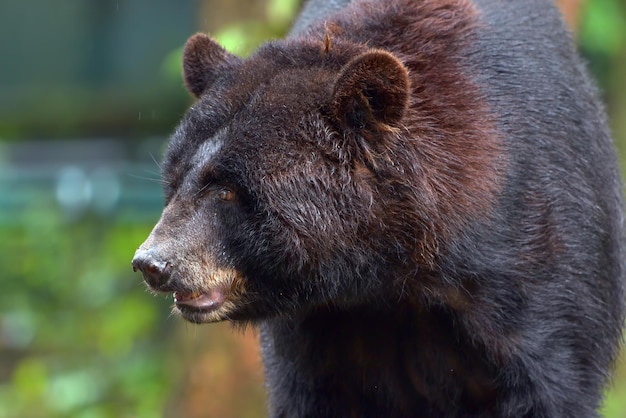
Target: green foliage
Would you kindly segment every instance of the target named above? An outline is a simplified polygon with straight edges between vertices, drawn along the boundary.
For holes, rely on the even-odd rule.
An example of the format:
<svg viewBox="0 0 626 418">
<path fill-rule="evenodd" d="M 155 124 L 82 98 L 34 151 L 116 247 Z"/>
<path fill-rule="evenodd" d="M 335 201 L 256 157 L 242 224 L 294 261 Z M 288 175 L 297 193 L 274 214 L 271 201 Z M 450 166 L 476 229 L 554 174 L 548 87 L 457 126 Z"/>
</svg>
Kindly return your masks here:
<svg viewBox="0 0 626 418">
<path fill-rule="evenodd" d="M 614 56 L 620 53 L 626 42 L 626 19 L 623 13 L 623 4 L 615 0 L 595 0 L 589 2 L 584 10 L 584 18 L 581 27 L 580 38 L 583 48 L 592 51 L 600 52 Z"/>
<path fill-rule="evenodd" d="M 300 0 L 268 0 L 265 18 L 251 21 L 243 21 L 223 27 L 212 35 L 218 43 L 231 53 L 241 56 L 247 56 L 261 43 L 270 39 L 282 36 L 287 30 L 300 5 Z M 162 64 L 161 71 L 168 79 L 180 80 L 183 45 L 167 54 Z"/>
<path fill-rule="evenodd" d="M 152 224 L 134 225 L 88 218 L 76 223 L 69 222 L 53 203 L 42 199 L 22 212 L 12 225 L 0 228 L 0 263 L 3 267 L 2 282 L 3 291 L 0 295 L 1 316 L 0 363 L 3 376 L 0 385 L 0 417 L 89 417 L 160 416 L 163 409 L 164 395 L 170 391 L 167 369 L 158 366 L 166 356 L 167 345 L 162 344 L 161 337 L 170 324 L 167 319 L 167 305 L 147 296 L 137 277 L 130 274 L 129 261 L 135 248 L 149 232 Z"/>
<path fill-rule="evenodd" d="M 263 41 L 283 35 L 286 31 L 298 7 L 300 2 L 296 0 L 269 0 L 266 9 L 266 21 L 256 21 L 242 22 L 228 26 L 219 31 L 215 35 L 215 39 L 226 49 L 235 54 L 242 56 L 247 56 Z"/>
</svg>

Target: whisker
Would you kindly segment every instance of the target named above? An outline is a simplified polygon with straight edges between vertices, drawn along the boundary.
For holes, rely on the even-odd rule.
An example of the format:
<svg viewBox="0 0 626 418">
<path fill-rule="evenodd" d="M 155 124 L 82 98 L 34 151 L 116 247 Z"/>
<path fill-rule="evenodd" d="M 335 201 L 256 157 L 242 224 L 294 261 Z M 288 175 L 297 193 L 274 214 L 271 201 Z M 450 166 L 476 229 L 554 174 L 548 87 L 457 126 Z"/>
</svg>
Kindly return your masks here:
<svg viewBox="0 0 626 418">
<path fill-rule="evenodd" d="M 129 174 L 128 176 L 136 179 L 152 181 L 155 182 L 163 184 L 161 185 L 167 185 L 171 183 L 159 177 L 155 178 L 153 177 L 149 177 L 132 174 Z"/>
<path fill-rule="evenodd" d="M 194 194 L 194 197 L 197 197 L 205 190 L 210 186 L 210 183 L 208 183 L 205 185 Z"/>
<path fill-rule="evenodd" d="M 156 159 L 152 153 L 148 153 L 155 164 L 159 169 L 160 170 L 162 170 L 162 167 L 158 160 Z"/>
</svg>

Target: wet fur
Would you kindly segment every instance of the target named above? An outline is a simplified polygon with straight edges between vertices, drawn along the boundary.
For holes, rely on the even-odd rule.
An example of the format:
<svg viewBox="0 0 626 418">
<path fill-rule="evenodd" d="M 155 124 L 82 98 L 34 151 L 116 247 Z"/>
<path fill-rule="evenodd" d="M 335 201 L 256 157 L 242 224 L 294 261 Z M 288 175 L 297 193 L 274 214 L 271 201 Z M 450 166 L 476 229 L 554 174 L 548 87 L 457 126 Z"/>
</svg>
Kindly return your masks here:
<svg viewBox="0 0 626 418">
<path fill-rule="evenodd" d="M 288 39 L 266 44 L 246 61 L 230 55 L 200 34 L 186 46 L 184 69 L 187 86 L 198 98 L 171 139 L 164 161 L 167 210 L 149 241 L 177 264 L 200 261 L 219 271 L 235 271 L 229 311 L 219 318 L 260 325 L 271 417 L 596 417 L 602 392 L 619 345 L 623 315 L 623 259 L 621 184 L 601 105 L 555 9 L 546 1 L 397 0 L 385 2 L 358 1 L 320 21 L 303 16 Z M 163 291 L 186 287 L 199 291 L 220 281 L 183 267 Z M 218 202 L 214 191 L 226 186 L 238 196 L 234 202 Z M 213 154 L 203 158 L 206 143 Z"/>
</svg>

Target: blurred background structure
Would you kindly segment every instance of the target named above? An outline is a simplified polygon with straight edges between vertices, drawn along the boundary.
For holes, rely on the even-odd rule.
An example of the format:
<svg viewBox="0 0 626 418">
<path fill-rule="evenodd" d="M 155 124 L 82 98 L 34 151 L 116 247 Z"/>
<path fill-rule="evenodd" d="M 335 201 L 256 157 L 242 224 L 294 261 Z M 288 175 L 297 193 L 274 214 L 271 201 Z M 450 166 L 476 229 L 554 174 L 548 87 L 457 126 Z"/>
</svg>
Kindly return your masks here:
<svg viewBox="0 0 626 418">
<path fill-rule="evenodd" d="M 170 299 L 151 296 L 129 266 L 134 251 L 149 232 L 160 214 L 162 198 L 158 164 L 167 137 L 192 100 L 183 87 L 180 75 L 181 45 L 196 31 L 209 32 L 230 50 L 244 56 L 265 39 L 283 36 L 299 7 L 299 0 L 195 0 L 180 2 L 159 0 L 33 1 L 3 0 L 0 11 L 0 418 L 260 417 L 265 415 L 263 379 L 255 331 L 233 331 L 227 323 L 196 327 L 169 315 Z M 621 0 L 559 0 L 576 34 L 581 50 L 600 85 L 623 162 L 626 155 L 626 4 Z M 626 418 L 626 364 L 621 361 L 604 409 L 605 418 Z"/>
</svg>

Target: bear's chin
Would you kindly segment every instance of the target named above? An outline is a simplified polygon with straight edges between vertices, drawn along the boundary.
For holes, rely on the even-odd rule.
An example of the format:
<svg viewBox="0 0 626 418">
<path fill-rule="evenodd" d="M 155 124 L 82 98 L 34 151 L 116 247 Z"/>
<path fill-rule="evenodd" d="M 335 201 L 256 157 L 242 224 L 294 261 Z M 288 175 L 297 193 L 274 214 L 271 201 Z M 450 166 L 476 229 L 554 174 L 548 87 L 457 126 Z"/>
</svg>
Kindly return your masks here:
<svg viewBox="0 0 626 418">
<path fill-rule="evenodd" d="M 205 310 L 177 304 L 173 308 L 173 313 L 178 315 L 190 322 L 198 324 L 218 322 L 231 319 L 229 316 L 229 309 L 223 305 L 220 307 L 215 309 Z"/>
</svg>

